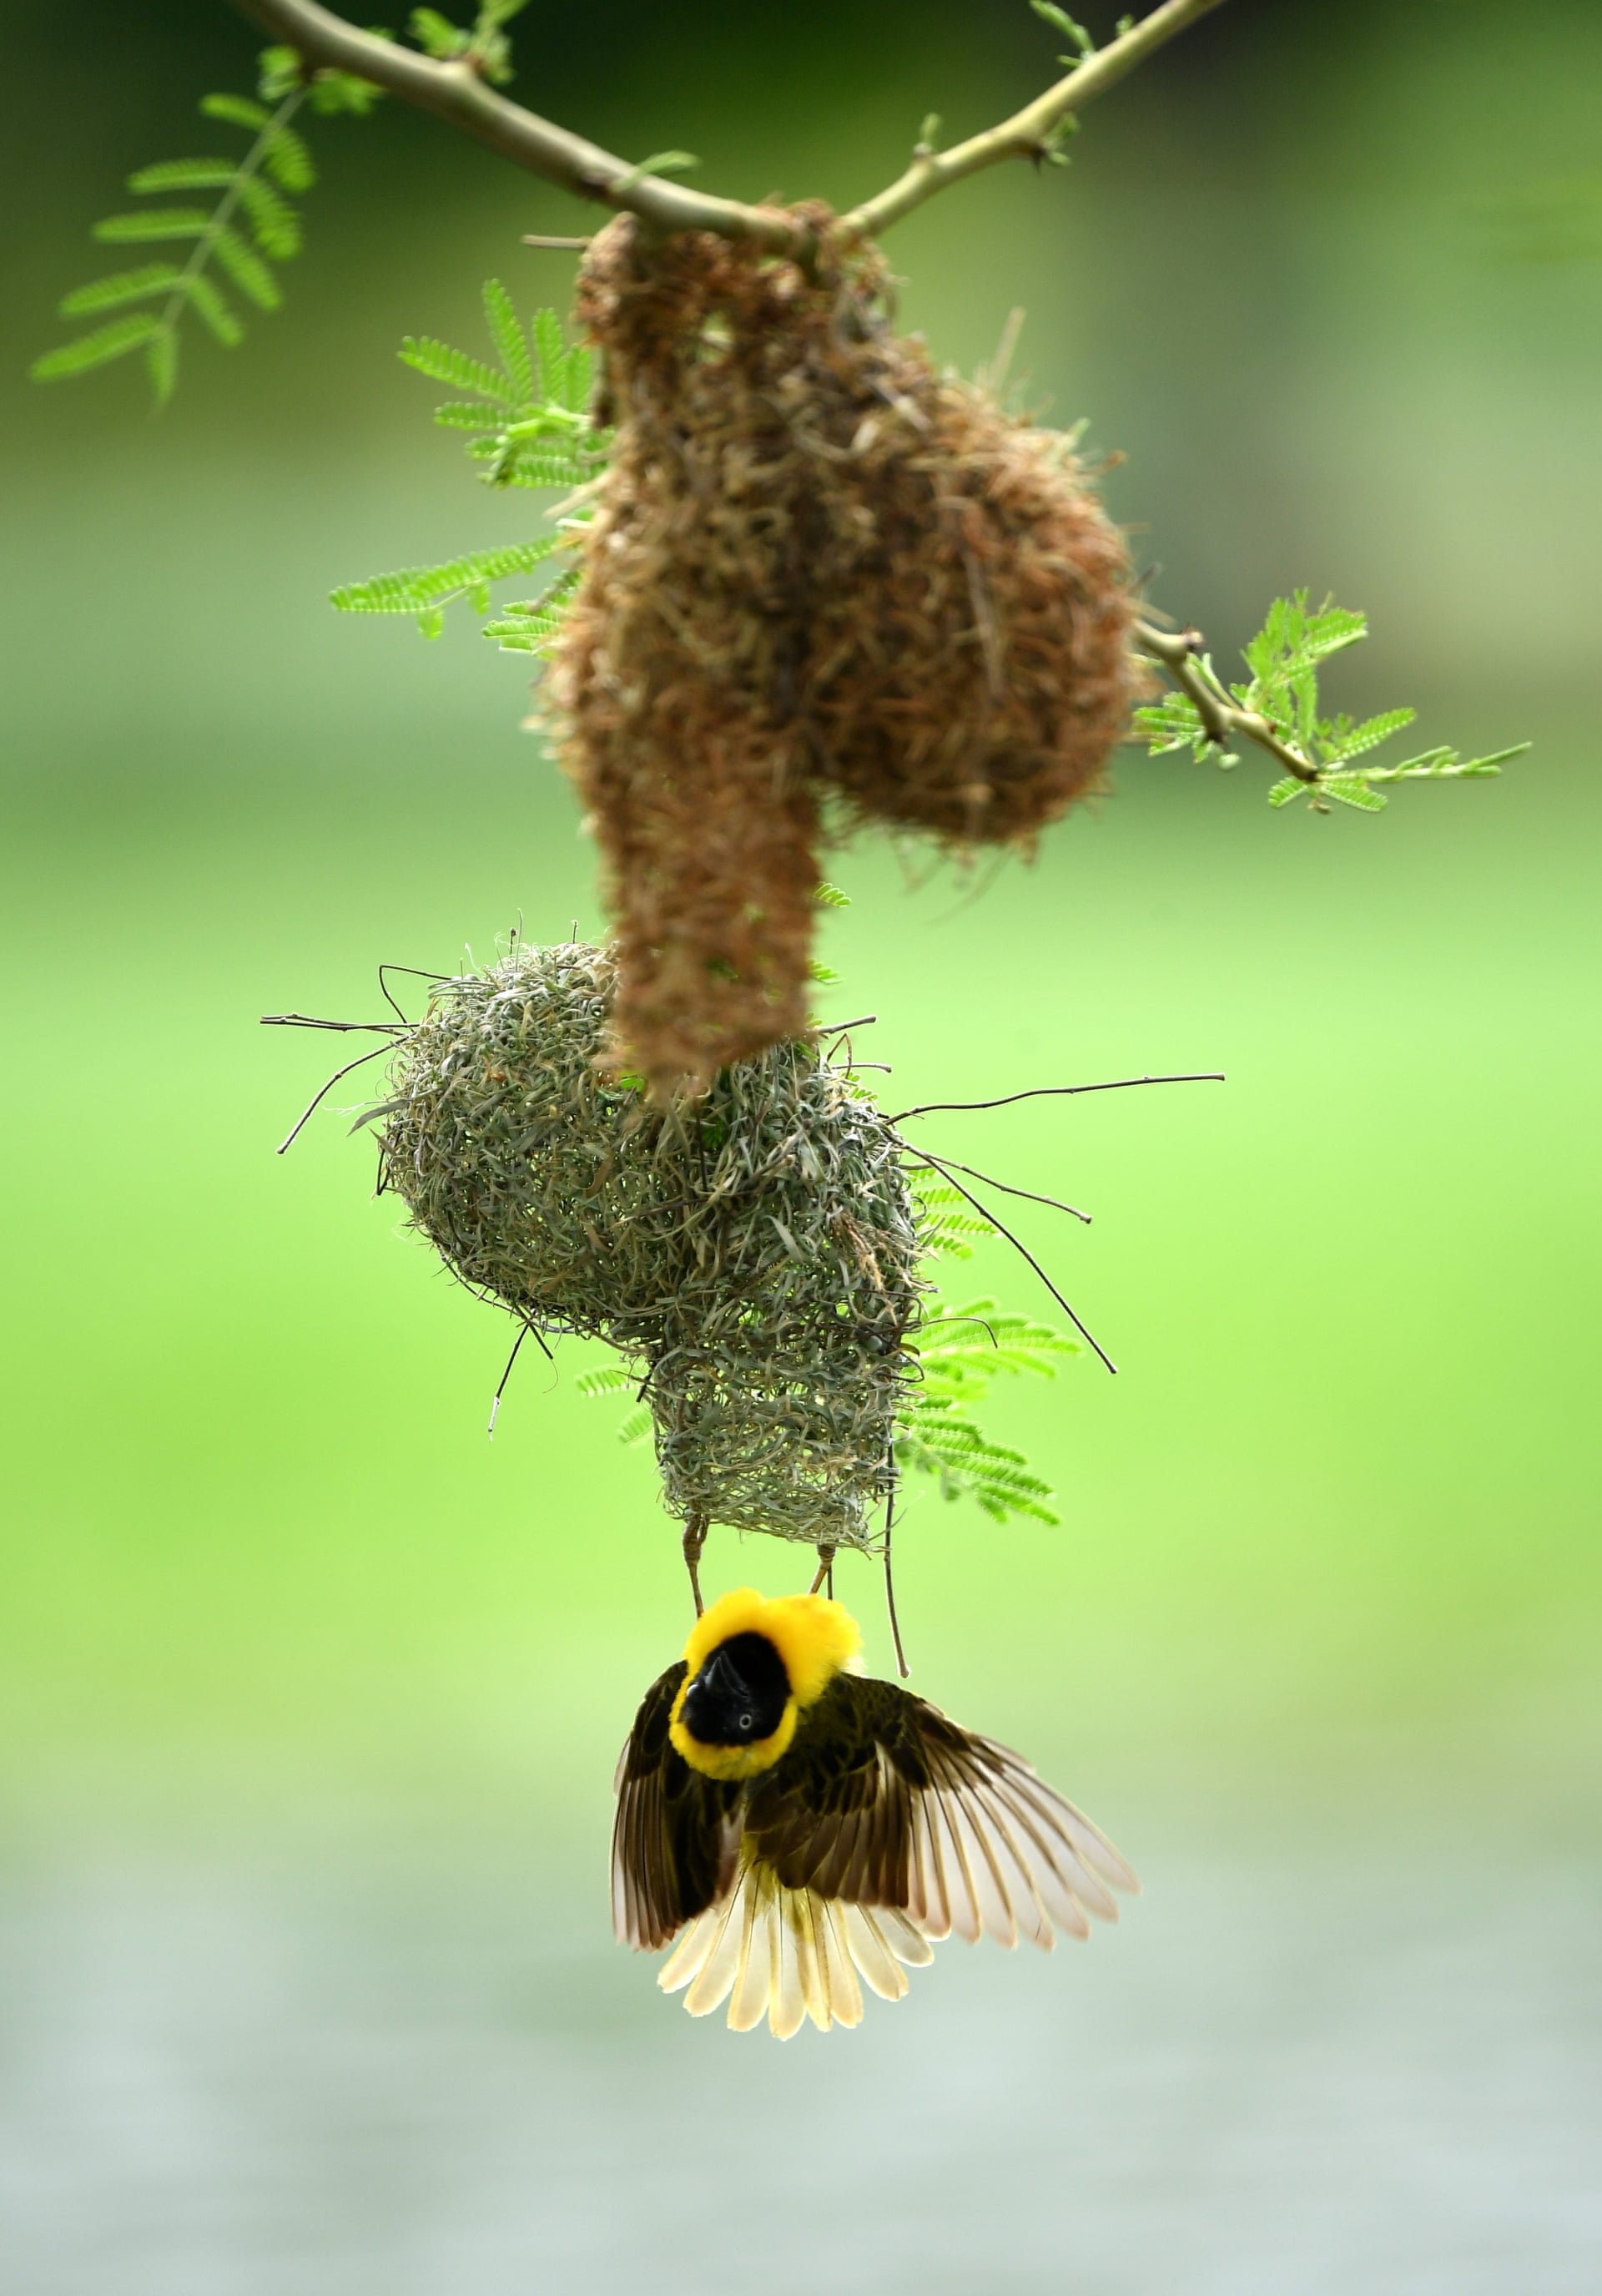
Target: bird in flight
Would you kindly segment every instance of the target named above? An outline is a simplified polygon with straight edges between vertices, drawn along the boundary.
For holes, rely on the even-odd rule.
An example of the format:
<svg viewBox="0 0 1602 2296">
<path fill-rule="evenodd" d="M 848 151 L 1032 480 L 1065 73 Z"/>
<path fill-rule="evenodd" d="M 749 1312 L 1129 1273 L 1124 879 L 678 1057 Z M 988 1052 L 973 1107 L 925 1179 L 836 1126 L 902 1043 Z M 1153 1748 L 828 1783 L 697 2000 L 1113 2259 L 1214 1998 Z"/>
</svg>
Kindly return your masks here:
<svg viewBox="0 0 1602 2296">
<path fill-rule="evenodd" d="M 956 1724 L 912 1692 L 859 1671 L 860 1630 L 841 1604 L 816 1593 L 769 1599 L 747 1587 L 728 1593 L 698 1619 L 682 1657 L 647 1690 L 618 1763 L 612 1857 L 613 1919 L 618 1939 L 641 1951 L 676 1943 L 658 1980 L 700 2016 L 728 2002 L 728 2025 L 747 2031 L 763 2021 L 788 2039 L 809 2015 L 820 2030 L 861 2021 L 864 1987 L 887 2000 L 905 1995 L 908 1968 L 929 1964 L 936 1943 L 952 1935 L 1052 1948 L 1058 1931 L 1088 1938 L 1091 1917 L 1117 1918 L 1112 1890 L 1136 1891 L 1136 1877 L 1103 1835 L 1014 1752 Z"/>
</svg>

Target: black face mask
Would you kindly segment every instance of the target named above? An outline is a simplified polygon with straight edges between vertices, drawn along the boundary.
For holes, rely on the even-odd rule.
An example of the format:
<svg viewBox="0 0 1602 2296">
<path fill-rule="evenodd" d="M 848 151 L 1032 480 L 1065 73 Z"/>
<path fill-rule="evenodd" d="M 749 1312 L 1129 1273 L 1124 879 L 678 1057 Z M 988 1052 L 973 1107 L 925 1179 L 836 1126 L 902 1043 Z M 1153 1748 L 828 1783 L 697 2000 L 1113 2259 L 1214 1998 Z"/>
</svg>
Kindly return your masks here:
<svg viewBox="0 0 1602 2296">
<path fill-rule="evenodd" d="M 714 1652 L 690 1685 L 682 1710 L 682 1725 L 700 1744 L 738 1748 L 771 1737 L 781 1723 L 789 1695 L 789 1677 L 776 1648 L 764 1636 L 747 1631 L 732 1636 Z"/>
</svg>

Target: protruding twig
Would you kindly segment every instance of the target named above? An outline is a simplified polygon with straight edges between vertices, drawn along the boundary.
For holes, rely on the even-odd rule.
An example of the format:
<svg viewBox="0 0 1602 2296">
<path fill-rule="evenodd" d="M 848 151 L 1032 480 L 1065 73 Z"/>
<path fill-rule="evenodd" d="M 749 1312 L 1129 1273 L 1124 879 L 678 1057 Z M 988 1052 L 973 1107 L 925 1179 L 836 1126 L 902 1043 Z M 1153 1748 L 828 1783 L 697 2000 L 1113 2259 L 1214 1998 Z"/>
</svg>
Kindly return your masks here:
<svg viewBox="0 0 1602 2296">
<path fill-rule="evenodd" d="M 380 1045 L 347 1063 L 328 1079 L 308 1104 L 298 1119 L 274 1152 L 280 1155 L 285 1153 L 329 1091 L 347 1074 L 367 1062 L 388 1054 L 393 1048 L 388 1045 Z"/>
<path fill-rule="evenodd" d="M 911 1143 L 900 1144 L 912 1156 L 925 1161 L 937 1170 L 965 1173 L 1003 1193 L 1066 1212 L 1085 1225 L 1092 1224 L 1091 1216 L 1064 1201 L 1001 1182 L 965 1164 L 933 1153 Z"/>
<path fill-rule="evenodd" d="M 1032 1088 L 991 1100 L 962 1103 L 929 1103 L 903 1111 L 887 1119 L 895 1126 L 914 1116 L 933 1112 L 961 1112 L 988 1110 L 1042 1096 L 1071 1096 L 1103 1091 L 1147 1086 L 1227 1080 L 1222 1072 L 1202 1072 L 1192 1074 L 1137 1077 L 1070 1086 Z"/>
<path fill-rule="evenodd" d="M 643 173 L 617 155 L 520 106 L 490 86 L 464 58 L 441 62 L 358 29 L 315 0 L 233 0 L 239 11 L 297 52 L 309 66 L 350 73 L 442 119 L 520 166 L 584 199 L 634 213 L 661 234 L 705 230 L 731 239 L 750 239 L 778 252 L 808 256 L 813 235 L 782 209 L 750 206 L 697 191 L 666 177 Z"/>
<path fill-rule="evenodd" d="M 1012 157 L 1040 161 L 1067 122 L 1172 38 L 1220 4 L 1220 0 L 1165 0 L 1147 16 L 1090 56 L 1033 102 L 997 126 L 942 152 L 921 142 L 909 167 L 894 184 L 841 218 L 845 228 L 861 237 L 875 237 L 952 182 Z"/>
<path fill-rule="evenodd" d="M 898 1673 L 903 1681 L 910 1677 L 911 1669 L 904 1654 L 895 1600 L 892 1563 L 892 1539 L 895 1502 L 897 1485 L 892 1447 L 891 1459 L 891 1481 L 887 1497 L 883 1553 L 887 1607 Z"/>
<path fill-rule="evenodd" d="M 409 1033 L 414 1025 L 402 1019 L 398 1021 L 360 1023 L 291 1013 L 260 1016 L 260 1026 L 288 1026 L 338 1032 Z"/>
<path fill-rule="evenodd" d="M 1116 1374 L 1117 1367 L 1026 1246 L 993 1211 L 953 1177 L 951 1183 L 1020 1255 L 1037 1275 L 1091 1349 L 1102 1362 L 1110 1374 Z"/>
<path fill-rule="evenodd" d="M 554 1360 L 552 1350 L 535 1324 L 525 1319 L 514 1343 L 492 1401 L 492 1406 L 486 1433 L 492 1440 L 500 1404 L 525 1340 L 532 1334 L 549 1360 Z"/>
<path fill-rule="evenodd" d="M 708 1527 L 708 1519 L 705 1514 L 694 1513 L 688 1518 L 682 1539 L 682 1554 L 691 1581 L 697 1618 L 704 1614 L 704 1605 L 699 1578 L 699 1566 Z"/>
<path fill-rule="evenodd" d="M 377 968 L 377 975 L 381 993 L 400 1021 L 409 1027 L 413 1027 L 388 985 L 388 975 L 393 972 L 436 983 L 449 980 L 450 976 L 422 969 L 389 963 L 380 963 Z"/>
<path fill-rule="evenodd" d="M 1194 627 L 1171 634 L 1141 620 L 1135 625 L 1135 638 L 1140 650 L 1157 662 L 1194 706 L 1209 741 L 1222 747 L 1235 736 L 1246 739 L 1271 754 L 1295 778 L 1310 785 L 1318 783 L 1321 774 L 1319 766 L 1284 741 L 1271 723 L 1258 713 L 1241 709 L 1207 671 L 1200 656 L 1204 640 Z"/>
<path fill-rule="evenodd" d="M 591 245 L 591 239 L 585 236 L 524 234 L 521 238 L 521 243 L 539 250 L 562 251 L 584 251 Z"/>
<path fill-rule="evenodd" d="M 820 1558 L 819 1566 L 809 1590 L 810 1594 L 816 1595 L 827 1587 L 832 1597 L 832 1575 L 836 1549 L 834 1544 L 824 1542 L 819 1545 L 817 1551 Z"/>
<path fill-rule="evenodd" d="M 315 0 L 233 0 L 240 12 L 297 51 L 311 68 L 349 72 L 441 119 L 527 169 L 583 198 L 637 215 L 657 234 L 705 231 L 810 260 L 815 250 L 812 233 L 781 208 L 749 205 L 694 190 L 665 176 L 647 173 L 492 89 L 465 57 L 442 62 L 360 29 Z M 1041 160 L 1067 121 L 1174 36 L 1220 4 L 1220 0 L 1165 0 L 1009 120 L 942 153 L 921 138 L 909 167 L 897 181 L 842 219 L 855 237 L 876 236 L 949 184 L 1009 157 Z"/>
</svg>

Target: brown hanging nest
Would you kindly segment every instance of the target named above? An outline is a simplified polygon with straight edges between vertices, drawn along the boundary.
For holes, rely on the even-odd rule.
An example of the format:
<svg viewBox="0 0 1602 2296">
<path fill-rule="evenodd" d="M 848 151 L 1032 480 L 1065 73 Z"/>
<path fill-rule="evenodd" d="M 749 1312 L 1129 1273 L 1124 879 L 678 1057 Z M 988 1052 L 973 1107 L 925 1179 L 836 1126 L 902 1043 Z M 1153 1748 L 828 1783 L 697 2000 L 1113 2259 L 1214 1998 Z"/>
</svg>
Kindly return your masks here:
<svg viewBox="0 0 1602 2296">
<path fill-rule="evenodd" d="M 624 217 L 593 241 L 579 280 L 578 316 L 604 353 L 609 418 L 618 432 L 554 672 L 568 762 L 593 816 L 612 882 L 621 969 L 614 1048 L 663 1093 L 798 1033 L 805 1025 L 805 986 L 824 805 L 833 791 L 839 816 L 926 831 L 951 848 L 1031 842 L 1097 779 L 1126 724 L 1138 678 L 1129 646 L 1134 608 L 1126 550 L 1062 437 L 1011 417 L 976 388 L 937 373 L 922 347 L 888 331 L 883 262 L 872 249 L 842 252 L 825 209 L 806 209 L 819 252 L 813 268 L 707 234 L 653 245 Z"/>
</svg>

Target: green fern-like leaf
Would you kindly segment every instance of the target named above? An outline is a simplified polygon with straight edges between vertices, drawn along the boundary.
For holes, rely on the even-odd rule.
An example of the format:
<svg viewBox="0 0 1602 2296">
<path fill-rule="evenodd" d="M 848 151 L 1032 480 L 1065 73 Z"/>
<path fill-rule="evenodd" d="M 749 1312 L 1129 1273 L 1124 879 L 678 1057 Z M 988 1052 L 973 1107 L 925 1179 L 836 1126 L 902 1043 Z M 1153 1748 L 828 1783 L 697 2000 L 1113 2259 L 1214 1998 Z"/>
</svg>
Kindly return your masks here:
<svg viewBox="0 0 1602 2296">
<path fill-rule="evenodd" d="M 405 337 L 399 356 L 403 362 L 432 379 L 473 393 L 499 406 L 511 406 L 514 399 L 507 376 L 432 337 Z"/>
<path fill-rule="evenodd" d="M 1140 707 L 1133 715 L 1133 730 L 1140 738 L 1146 741 L 1153 755 L 1189 745 L 1200 755 L 1209 740 L 1196 705 L 1184 693 L 1169 693 L 1156 702 Z"/>
<path fill-rule="evenodd" d="M 127 273 L 113 275 L 86 283 L 65 296 L 57 308 L 61 316 L 74 317 L 123 306 L 170 290 L 182 275 L 176 265 L 154 262 Z"/>
<path fill-rule="evenodd" d="M 168 403 L 176 389 L 179 361 L 179 337 L 176 328 L 166 327 L 151 337 L 145 348 L 145 360 L 155 406 L 159 410 Z"/>
<path fill-rule="evenodd" d="M 513 402 L 522 404 L 532 402 L 535 396 L 535 367 L 531 348 L 511 298 L 499 279 L 486 281 L 482 296 L 486 324 L 509 383 Z"/>
<path fill-rule="evenodd" d="M 202 96 L 197 107 L 202 116 L 241 127 L 254 135 L 260 135 L 274 126 L 274 114 L 261 102 L 229 93 L 215 93 Z M 285 133 L 280 122 L 277 132 Z"/>
<path fill-rule="evenodd" d="M 132 314 L 57 348 L 35 361 L 29 371 L 35 381 L 47 381 L 76 375 L 116 360 L 150 341 L 159 331 L 160 322 L 151 314 Z"/>
<path fill-rule="evenodd" d="M 903 1471 L 933 1476 L 943 1497 L 950 1501 L 969 1496 L 993 1519 L 1003 1522 L 1011 1515 L 1026 1515 L 1054 1526 L 1060 1520 L 1047 1503 L 1052 1495 L 1049 1485 L 1029 1469 L 1024 1456 L 1011 1447 L 993 1443 L 971 1422 L 942 1400 L 921 1400 L 911 1403 L 898 1422 L 895 1446 L 897 1467 Z"/>
<path fill-rule="evenodd" d="M 212 229 L 212 247 L 218 262 L 241 293 L 263 311 L 273 311 L 281 307 L 282 294 L 268 266 L 229 225 L 217 223 Z"/>
<path fill-rule="evenodd" d="M 243 340 L 244 328 L 222 291 L 209 277 L 200 273 L 189 283 L 189 301 L 214 338 L 225 348 L 233 348 Z"/>
<path fill-rule="evenodd" d="M 292 201 L 316 180 L 311 155 L 290 119 L 305 102 L 323 111 L 364 110 L 380 91 L 337 74 L 307 73 L 290 51 L 270 51 L 262 58 L 262 102 L 227 92 L 207 94 L 198 107 L 203 117 L 242 130 L 251 139 L 241 157 L 189 156 L 151 162 L 128 178 L 129 189 L 143 199 L 180 192 L 217 193 L 210 205 L 151 206 L 107 217 L 93 226 L 93 236 L 104 243 L 134 245 L 190 241 L 192 250 L 183 266 L 155 264 L 87 283 L 62 299 L 61 315 L 69 317 L 159 297 L 160 308 L 61 347 L 34 363 L 33 374 L 45 381 L 77 374 L 143 345 L 158 406 L 170 397 L 178 373 L 178 332 L 191 314 L 225 348 L 241 340 L 243 324 L 212 274 L 218 271 L 247 301 L 264 312 L 277 309 L 282 299 L 274 266 L 293 258 L 302 245 L 301 222 Z"/>
<path fill-rule="evenodd" d="M 302 227 L 298 213 L 264 175 L 242 177 L 239 184 L 240 202 L 260 251 L 276 263 L 292 259 L 302 249 Z"/>
<path fill-rule="evenodd" d="M 454 59 L 462 54 L 470 45 L 470 37 L 434 9 L 427 7 L 416 7 L 412 12 L 407 24 L 412 38 L 436 60 Z"/>
<path fill-rule="evenodd" d="M 331 594 L 331 602 L 339 611 L 374 615 L 415 615 L 429 636 L 438 635 L 441 608 L 461 596 L 473 598 L 480 611 L 487 611 L 487 586 L 494 582 L 536 570 L 561 545 L 560 535 L 546 535 L 525 543 L 508 544 L 472 553 L 434 566 L 413 568 L 339 587 Z"/>
<path fill-rule="evenodd" d="M 638 1378 L 620 1366 L 602 1365 L 588 1368 L 580 1372 L 575 1382 L 577 1393 L 587 1398 L 631 1390 L 638 1384 Z"/>
<path fill-rule="evenodd" d="M 1367 636 L 1367 617 L 1328 600 L 1314 609 L 1305 589 L 1272 602 L 1262 628 L 1243 651 L 1250 678 L 1226 686 L 1207 654 L 1192 655 L 1194 670 L 1224 710 L 1237 709 L 1263 722 L 1280 743 L 1305 762 L 1308 772 L 1280 776 L 1267 791 L 1267 802 L 1279 809 L 1304 798 L 1314 811 L 1328 813 L 1334 803 L 1372 814 L 1385 809 L 1375 783 L 1410 779 L 1466 778 L 1498 773 L 1503 764 L 1529 748 L 1527 742 L 1469 761 L 1443 748 L 1391 767 L 1359 762 L 1414 721 L 1415 711 L 1403 706 L 1355 723 L 1344 714 L 1328 718 L 1320 708 L 1320 666 Z M 1173 691 L 1134 712 L 1134 730 L 1153 755 L 1189 747 L 1197 759 L 1213 753 L 1223 766 L 1239 762 L 1232 752 L 1217 750 L 1190 696 Z M 1262 739 L 1261 726 L 1241 726 L 1241 740 Z"/>
<path fill-rule="evenodd" d="M 493 486 L 577 494 L 604 462 L 609 440 L 591 430 L 586 414 L 593 383 L 589 353 L 568 347 L 555 313 L 538 310 L 525 333 L 511 297 L 494 279 L 483 287 L 484 308 L 498 366 L 430 336 L 405 337 L 399 356 L 408 366 L 471 397 L 449 400 L 436 407 L 433 419 L 441 428 L 469 433 L 464 450 Z M 340 611 L 374 614 L 413 613 L 426 636 L 438 635 L 445 606 L 461 597 L 487 615 L 491 584 L 532 569 L 578 541 L 590 512 L 580 503 L 568 504 L 554 529 L 535 541 L 346 586 L 332 594 Z M 569 566 L 536 599 L 503 606 L 483 632 L 507 651 L 538 657 L 547 653 L 576 584 L 578 569 Z"/>
<path fill-rule="evenodd" d="M 1410 708 L 1404 707 L 1378 714 L 1356 725 L 1348 725 L 1343 718 L 1336 721 L 1331 746 L 1334 756 L 1342 761 L 1364 754 L 1415 721 L 1417 712 Z"/>
<path fill-rule="evenodd" d="M 1320 777 L 1316 788 L 1323 795 L 1358 809 L 1372 812 L 1383 810 L 1388 800 L 1360 776 L 1342 775 L 1327 775 Z"/>
<path fill-rule="evenodd" d="M 1079 1342 L 1034 1318 L 998 1308 L 993 1300 L 982 1296 L 958 1306 L 943 1305 L 908 1337 L 914 1380 L 898 1418 L 895 1440 L 896 1461 L 902 1471 L 931 1474 L 948 1500 L 969 1495 L 997 1521 L 1019 1513 L 1052 1524 L 1058 1519 L 1049 1505 L 1051 1491 L 1017 1449 L 993 1442 L 968 1414 L 969 1406 L 982 1401 L 997 1375 L 1028 1373 L 1050 1378 L 1061 1360 L 1082 1352 Z M 918 1191 L 924 1203 L 945 1193 L 924 1178 Z"/>
<path fill-rule="evenodd" d="M 482 403 L 472 401 L 455 401 L 444 403 L 434 410 L 434 422 L 440 427 L 464 430 L 482 434 L 485 430 L 486 422 L 486 408 Z"/>
<path fill-rule="evenodd" d="M 623 1445 L 632 1447 L 640 1444 L 651 1434 L 653 1423 L 650 1406 L 642 1403 L 635 1406 L 617 1425 L 617 1439 Z"/>
<path fill-rule="evenodd" d="M 975 1242 L 997 1233 L 993 1223 L 975 1210 L 970 1201 L 942 1177 L 933 1168 L 915 1165 L 907 1168 L 906 1177 L 916 1203 L 920 1246 L 928 1255 L 960 1259 L 971 1258 Z"/>
<path fill-rule="evenodd" d="M 1247 707 L 1255 708 L 1279 696 L 1291 681 L 1315 668 L 1319 662 L 1361 640 L 1367 634 L 1367 617 L 1361 611 L 1338 608 L 1328 598 L 1319 609 L 1309 609 L 1306 589 L 1273 601 L 1262 629 L 1244 650 L 1244 657 L 1254 676 L 1250 686 L 1237 689 Z"/>
<path fill-rule="evenodd" d="M 265 103 L 279 103 L 292 93 L 303 93 L 314 111 L 323 116 L 350 115 L 365 117 L 383 98 L 384 91 L 373 83 L 336 70 L 318 67 L 307 79 L 303 59 L 292 46 L 280 45 L 265 50 L 260 56 L 259 92 Z M 380 26 L 368 27 L 374 37 L 388 39 L 394 35 Z"/>
<path fill-rule="evenodd" d="M 159 162 L 138 170 L 127 180 L 129 191 L 143 194 L 184 190 L 225 187 L 231 184 L 237 170 L 235 162 L 222 158 L 194 158 Z"/>
<path fill-rule="evenodd" d="M 136 211 L 104 217 L 92 226 L 92 237 L 105 243 L 136 243 L 198 238 L 206 231 L 211 218 L 208 210 L 193 208 L 175 208 Z"/>
<path fill-rule="evenodd" d="M 1416 779 L 1449 779 L 1491 776 L 1499 774 L 1502 765 L 1527 752 L 1532 745 L 1526 742 L 1477 758 L 1464 760 L 1451 748 L 1438 748 L 1392 767 L 1365 769 L 1364 778 L 1371 783 Z"/>
</svg>

